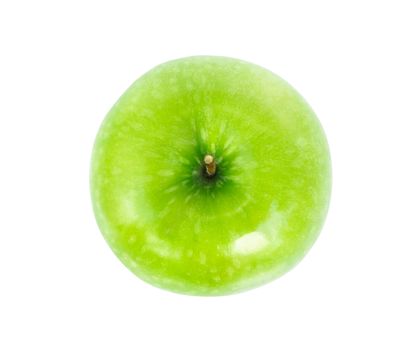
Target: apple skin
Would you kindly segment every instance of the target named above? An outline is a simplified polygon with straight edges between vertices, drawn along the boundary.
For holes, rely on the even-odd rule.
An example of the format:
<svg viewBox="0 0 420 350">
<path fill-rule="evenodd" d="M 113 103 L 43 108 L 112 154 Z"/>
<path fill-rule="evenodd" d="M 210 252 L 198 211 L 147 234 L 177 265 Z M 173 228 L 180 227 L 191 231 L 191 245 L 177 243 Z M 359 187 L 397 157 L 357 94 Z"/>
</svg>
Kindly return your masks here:
<svg viewBox="0 0 420 350">
<path fill-rule="evenodd" d="M 134 82 L 111 109 L 99 130 L 94 147 L 91 165 L 91 195 L 97 223 L 107 242 L 119 259 L 137 276 L 155 286 L 175 292 L 193 295 L 226 295 L 250 289 L 271 281 L 291 269 L 308 251 L 318 236 L 327 212 L 331 187 L 331 169 L 328 145 L 320 123 L 304 99 L 286 82 L 268 70 L 247 62 L 225 57 L 199 56 L 175 60 L 159 65 Z M 203 159 L 208 154 L 214 155 L 218 175 L 207 182 L 202 173 Z"/>
</svg>

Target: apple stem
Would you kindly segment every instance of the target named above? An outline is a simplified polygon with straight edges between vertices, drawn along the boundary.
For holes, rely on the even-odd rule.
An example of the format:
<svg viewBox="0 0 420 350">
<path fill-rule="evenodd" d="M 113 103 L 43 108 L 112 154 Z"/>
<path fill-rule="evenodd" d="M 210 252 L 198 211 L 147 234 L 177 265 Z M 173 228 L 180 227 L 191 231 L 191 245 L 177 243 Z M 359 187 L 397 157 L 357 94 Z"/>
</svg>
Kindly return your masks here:
<svg viewBox="0 0 420 350">
<path fill-rule="evenodd" d="M 210 177 L 214 176 L 216 172 L 216 163 L 214 157 L 211 155 L 206 155 L 204 158 L 204 162 L 206 170 L 207 175 Z"/>
</svg>

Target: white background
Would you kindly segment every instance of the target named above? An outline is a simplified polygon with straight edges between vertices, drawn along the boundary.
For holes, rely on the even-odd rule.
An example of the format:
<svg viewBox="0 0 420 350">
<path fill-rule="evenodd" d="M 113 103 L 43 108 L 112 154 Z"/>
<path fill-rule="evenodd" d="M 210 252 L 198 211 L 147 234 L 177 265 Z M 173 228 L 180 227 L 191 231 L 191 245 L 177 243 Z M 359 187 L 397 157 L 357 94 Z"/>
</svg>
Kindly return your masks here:
<svg viewBox="0 0 420 350">
<path fill-rule="evenodd" d="M 5 1 L 0 4 L 0 349 L 408 349 L 420 349 L 420 12 L 417 1 L 172 1 Z M 229 297 L 203 298 L 177 295 L 151 287 L 135 277 L 114 257 L 98 230 L 91 209 L 88 179 L 90 154 L 96 132 L 107 110 L 136 78 L 154 66 L 167 60 L 198 54 L 231 56 L 257 63 L 279 74 L 299 90 L 314 108 L 327 133 L 333 158 L 334 186 L 330 212 L 322 234 L 310 253 L 295 269 L 277 281 L 253 291 Z"/>
</svg>

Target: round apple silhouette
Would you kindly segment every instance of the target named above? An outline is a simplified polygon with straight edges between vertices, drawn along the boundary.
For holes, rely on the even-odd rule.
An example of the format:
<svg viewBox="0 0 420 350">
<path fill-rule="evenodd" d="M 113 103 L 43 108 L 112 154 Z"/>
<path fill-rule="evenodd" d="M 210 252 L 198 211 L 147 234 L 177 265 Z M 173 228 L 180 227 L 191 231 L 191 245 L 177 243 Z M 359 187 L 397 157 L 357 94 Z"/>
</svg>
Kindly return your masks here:
<svg viewBox="0 0 420 350">
<path fill-rule="evenodd" d="M 153 285 L 175 292 L 194 295 L 225 295 L 250 289 L 273 280 L 291 269 L 313 245 L 323 224 L 328 207 L 331 185 L 331 169 L 328 145 L 320 123 L 304 99 L 286 82 L 271 72 L 254 64 L 231 58 L 198 56 L 175 60 L 156 67 L 137 80 L 120 98 L 107 115 L 97 135 L 91 162 L 91 195 L 97 223 L 107 242 L 119 259 L 137 276 Z"/>
</svg>

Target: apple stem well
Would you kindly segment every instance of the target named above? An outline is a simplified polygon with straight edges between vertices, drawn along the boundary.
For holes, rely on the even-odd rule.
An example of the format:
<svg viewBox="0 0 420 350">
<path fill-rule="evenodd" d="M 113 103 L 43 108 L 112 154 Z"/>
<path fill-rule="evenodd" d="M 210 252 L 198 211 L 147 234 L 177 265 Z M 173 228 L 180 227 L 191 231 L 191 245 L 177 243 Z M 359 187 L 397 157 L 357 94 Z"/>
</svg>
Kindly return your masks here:
<svg viewBox="0 0 420 350">
<path fill-rule="evenodd" d="M 216 173 L 216 163 L 214 157 L 211 155 L 207 154 L 204 158 L 204 162 L 206 173 L 208 177 L 213 177 Z"/>
</svg>

